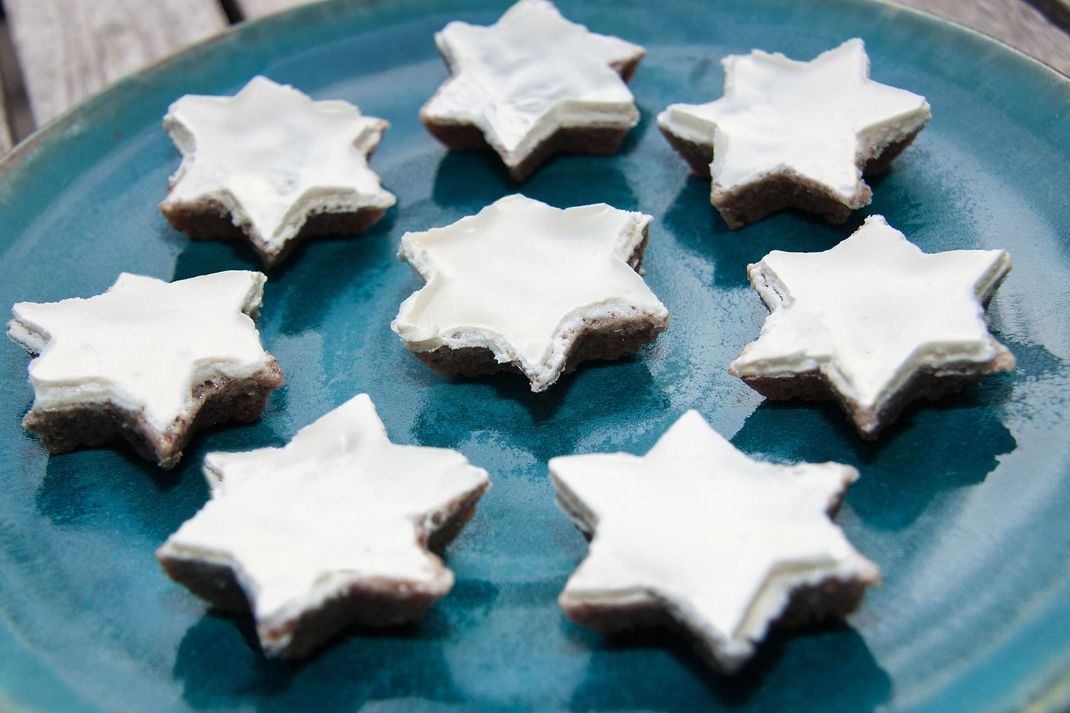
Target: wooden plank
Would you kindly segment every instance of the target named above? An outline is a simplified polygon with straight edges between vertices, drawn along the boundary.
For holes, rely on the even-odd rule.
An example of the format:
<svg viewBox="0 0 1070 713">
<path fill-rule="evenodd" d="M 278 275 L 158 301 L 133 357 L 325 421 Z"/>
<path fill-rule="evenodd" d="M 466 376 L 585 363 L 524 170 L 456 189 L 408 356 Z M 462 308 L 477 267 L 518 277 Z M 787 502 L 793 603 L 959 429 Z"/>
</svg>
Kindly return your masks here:
<svg viewBox="0 0 1070 713">
<path fill-rule="evenodd" d="M 900 4 L 910 6 L 960 23 L 996 38 L 1042 61 L 1063 73 L 1070 75 L 1070 37 L 1035 8 L 1022 0 L 894 0 Z"/>
<path fill-rule="evenodd" d="M 254 19 L 294 7 L 315 2 L 324 1 L 322 0 L 237 0 L 237 3 L 246 19 Z"/>
<path fill-rule="evenodd" d="M 38 125 L 119 78 L 224 29 L 228 23 L 217 0 L 5 0 L 4 5 L 22 69 L 32 111 Z"/>
</svg>

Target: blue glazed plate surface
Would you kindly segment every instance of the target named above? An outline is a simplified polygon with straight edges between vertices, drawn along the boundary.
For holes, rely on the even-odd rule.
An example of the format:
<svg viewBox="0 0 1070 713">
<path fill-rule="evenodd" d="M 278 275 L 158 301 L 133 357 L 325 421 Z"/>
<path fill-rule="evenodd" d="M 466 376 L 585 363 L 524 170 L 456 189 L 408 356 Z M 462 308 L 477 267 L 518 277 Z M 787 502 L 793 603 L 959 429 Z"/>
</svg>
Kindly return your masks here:
<svg viewBox="0 0 1070 713">
<path fill-rule="evenodd" d="M 363 237 L 324 239 L 301 248 L 270 278 L 259 326 L 289 379 L 256 425 L 201 434 L 173 473 L 163 475 L 117 446 L 49 458 L 19 424 L 31 401 L 24 353 L 11 343 L 0 351 L 0 709 L 18 711 L 383 711 L 531 709 L 626 710 L 1004 711 L 1028 705 L 1054 710 L 1070 699 L 1070 439 L 1066 439 L 1070 380 L 1070 88 L 1064 79 L 998 44 L 919 15 L 863 0 L 677 0 L 655 3 L 561 2 L 567 17 L 647 46 L 648 53 L 631 83 L 644 118 L 615 157 L 558 157 L 522 186 L 526 194 L 562 207 L 600 201 L 653 214 L 646 279 L 674 315 L 670 331 L 634 359 L 583 368 L 540 396 L 512 376 L 450 383 L 407 354 L 387 324 L 420 280 L 394 256 L 402 233 L 450 223 L 515 189 L 491 156 L 447 153 L 420 126 L 416 111 L 446 75 L 431 36 L 452 18 L 489 24 L 505 9 L 501 1 L 473 0 L 444 4 L 404 0 L 313 6 L 248 27 L 114 87 L 53 124 L 7 159 L 0 174 L 0 305 L 97 294 L 123 270 L 169 279 L 259 265 L 245 246 L 189 241 L 168 226 L 155 209 L 179 160 L 159 123 L 170 101 L 185 93 L 230 94 L 258 72 L 322 98 L 344 98 L 393 124 L 372 163 L 400 203 Z M 687 408 L 697 408 L 744 452 L 779 461 L 843 461 L 861 469 L 837 519 L 859 549 L 882 566 L 885 582 L 844 625 L 771 636 L 744 674 L 729 680 L 706 673 L 684 643 L 663 632 L 604 638 L 565 622 L 554 600 L 587 544 L 554 506 L 545 461 L 556 454 L 622 450 L 641 453 Z M 457 586 L 417 627 L 347 636 L 302 666 L 266 661 L 254 649 L 248 624 L 208 613 L 203 604 L 164 577 L 153 551 L 208 495 L 198 468 L 205 452 L 283 444 L 300 427 L 362 390 L 371 393 L 395 441 L 458 448 L 494 478 L 477 516 L 446 553 Z M 913 408 L 876 445 L 861 442 L 831 404 L 769 404 L 724 371 L 727 364 L 758 331 L 766 310 L 746 283 L 745 266 L 772 249 L 823 250 L 847 236 L 867 213 L 881 213 L 924 249 L 1008 248 L 1016 266 L 991 306 L 993 329 L 1018 357 L 1019 368 L 942 401 Z M 729 232 L 708 203 L 708 183 L 691 178 L 653 125 L 655 113 L 672 101 L 708 101 L 722 93 L 721 56 L 758 47 L 806 59 L 855 35 L 865 38 L 877 80 L 923 93 L 932 103 L 934 120 L 875 187 L 875 201 L 847 226 L 831 227 L 794 214 L 779 215 L 740 231 Z"/>
</svg>

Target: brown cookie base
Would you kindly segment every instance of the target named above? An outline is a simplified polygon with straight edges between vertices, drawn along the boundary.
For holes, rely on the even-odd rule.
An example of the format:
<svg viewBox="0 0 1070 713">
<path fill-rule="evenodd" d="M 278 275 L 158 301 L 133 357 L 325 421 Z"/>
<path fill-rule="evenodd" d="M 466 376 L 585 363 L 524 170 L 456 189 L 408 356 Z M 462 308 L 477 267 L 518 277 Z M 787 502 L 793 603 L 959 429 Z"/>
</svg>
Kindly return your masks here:
<svg viewBox="0 0 1070 713">
<path fill-rule="evenodd" d="M 431 584 L 374 577 L 352 582 L 343 592 L 276 628 L 257 627 L 260 640 L 266 655 L 290 659 L 305 658 L 340 631 L 352 626 L 381 627 L 397 626 L 419 620 L 430 606 L 449 590 L 452 577 L 441 563 L 438 575 Z M 220 610 L 248 614 L 250 608 L 248 599 L 230 565 L 171 552 L 166 545 L 157 550 L 157 557 L 167 574 L 175 581 Z M 489 486 L 487 482 L 447 506 L 441 518 L 432 522 L 432 529 L 420 534 L 429 549 L 440 554 L 474 514 L 478 500 Z"/>
<path fill-rule="evenodd" d="M 526 180 L 538 167 L 557 153 L 613 154 L 617 151 L 621 143 L 632 127 L 608 125 L 602 126 L 565 127 L 556 131 L 539 145 L 525 160 L 514 166 L 505 166 L 511 178 L 519 182 Z M 438 140 L 452 150 L 467 150 L 494 151 L 493 147 L 487 142 L 481 129 L 472 123 L 444 120 L 430 116 L 421 109 L 420 117 L 423 124 Z M 624 81 L 629 81 L 643 56 L 639 56 L 630 62 L 613 65 Z M 445 63 L 452 68 L 449 58 L 442 54 Z"/>
<path fill-rule="evenodd" d="M 521 162 L 513 166 L 505 165 L 510 177 L 517 182 L 525 181 L 537 168 L 554 155 L 559 153 L 594 154 L 606 155 L 615 153 L 631 127 L 609 126 L 586 126 L 582 127 L 568 127 L 557 130 Z M 427 129 L 440 141 L 452 150 L 470 150 L 495 151 L 484 139 L 482 131 L 475 125 L 441 121 L 421 114 L 421 119 Z"/>
<path fill-rule="evenodd" d="M 653 593 L 637 596 L 627 601 L 609 602 L 595 602 L 571 599 L 564 591 L 557 601 L 570 621 L 606 634 L 645 628 L 663 628 L 684 636 L 706 665 L 717 671 L 732 673 L 742 665 L 742 661 L 725 659 L 717 655 L 712 642 L 706 640 L 670 603 Z M 851 579 L 830 578 L 811 586 L 796 587 L 791 591 L 787 605 L 770 626 L 782 628 L 792 628 L 845 617 L 857 609 L 868 587 L 879 583 L 879 579 L 861 576 Z M 592 534 L 590 524 L 585 521 L 585 511 L 571 506 L 566 498 L 559 496 L 557 502 L 590 541 Z M 829 517 L 836 515 L 845 493 L 841 493 L 841 497 L 829 505 Z"/>
<path fill-rule="evenodd" d="M 712 642 L 708 641 L 686 622 L 674 616 L 671 605 L 663 599 L 652 595 L 621 603 L 574 601 L 562 594 L 558 601 L 566 617 L 573 622 L 602 633 L 609 634 L 641 629 L 663 629 L 685 637 L 695 652 L 710 669 L 724 673 L 734 673 L 744 664 L 744 660 L 726 660 L 715 653 Z M 813 587 L 800 587 L 792 590 L 787 607 L 771 626 L 787 629 L 846 617 L 857 609 L 867 588 L 876 582 L 861 578 L 845 580 L 830 578 Z"/>
<path fill-rule="evenodd" d="M 815 214 L 833 225 L 845 222 L 852 211 L 869 203 L 872 194 L 867 186 L 850 201 L 845 202 L 820 184 L 794 173 L 778 173 L 769 175 L 761 181 L 745 185 L 718 196 L 711 196 L 711 201 L 730 228 L 737 229 L 784 209 L 795 209 Z M 698 177 L 711 179 L 710 169 L 713 158 L 713 144 L 702 144 L 684 139 L 661 127 L 662 133 L 673 147 L 688 163 L 692 172 Z M 878 175 L 888 170 L 891 161 L 913 142 L 921 128 L 896 141 L 876 148 L 872 156 L 862 158 L 860 166 L 865 177 Z"/>
<path fill-rule="evenodd" d="M 937 370 L 922 370 L 914 374 L 909 381 L 900 388 L 893 397 L 878 409 L 868 409 L 843 396 L 831 386 L 819 369 L 778 376 L 755 376 L 741 375 L 730 367 L 729 372 L 739 377 L 749 386 L 767 398 L 775 400 L 801 399 L 808 400 L 835 400 L 851 419 L 862 438 L 875 441 L 882 430 L 894 422 L 908 405 L 923 399 L 932 401 L 951 393 L 957 392 L 966 386 L 994 373 L 1014 371 L 1015 359 L 1007 349 L 993 339 L 992 343 L 998 354 L 990 361 L 978 364 L 968 363 L 946 365 Z"/>
<path fill-rule="evenodd" d="M 387 210 L 376 208 L 363 208 L 355 211 L 311 213 L 296 236 L 283 245 L 281 249 L 273 251 L 268 248 L 263 238 L 251 227 L 241 227 L 233 223 L 229 210 L 220 202 L 211 198 L 187 203 L 161 203 L 160 210 L 174 228 L 186 233 L 194 240 L 237 239 L 247 238 L 254 249 L 260 256 L 266 268 L 274 267 L 283 261 L 299 243 L 307 239 L 329 235 L 345 235 L 363 232 L 381 219 Z"/>
<path fill-rule="evenodd" d="M 97 446 L 119 439 L 128 442 L 139 455 L 165 469 L 173 468 L 181 458 L 183 448 L 195 432 L 226 422 L 251 423 L 259 418 L 272 391 L 284 384 L 283 376 L 273 359 L 269 367 L 246 379 L 234 380 L 223 378 L 207 381 L 194 388 L 191 408 L 165 432 L 158 431 L 139 414 L 122 409 L 110 403 L 83 404 L 61 409 L 32 410 L 23 418 L 23 427 L 39 437 L 43 446 L 52 454 L 68 452 L 79 448 Z"/>
<path fill-rule="evenodd" d="M 667 324 L 647 318 L 635 319 L 623 314 L 609 319 L 599 320 L 585 320 L 583 329 L 575 339 L 565 361 L 564 373 L 571 373 L 585 360 L 616 360 L 632 354 L 641 346 L 653 341 L 667 328 Z M 434 370 L 449 377 L 475 377 L 507 371 L 524 375 L 522 369 L 512 362 L 499 363 L 491 350 L 480 347 L 469 347 L 457 349 L 444 346 L 430 351 L 413 351 L 422 361 Z M 627 261 L 636 272 L 641 272 L 641 266 L 648 240 L 648 230 L 644 227 L 644 236 Z M 568 339 L 572 335 L 562 335 Z"/>
<path fill-rule="evenodd" d="M 594 323 L 579 337 L 566 359 L 566 365 L 563 373 L 571 373 L 585 360 L 616 360 L 634 353 L 639 347 L 656 339 L 666 328 L 664 324 L 650 320 L 639 323 L 622 318 L 617 320 Z M 500 363 L 496 361 L 493 352 L 487 349 L 475 347 L 456 349 L 441 347 L 432 351 L 414 353 L 426 364 L 436 371 L 450 377 L 473 377 L 508 371 L 523 375 L 523 371 L 513 362 Z"/>
</svg>

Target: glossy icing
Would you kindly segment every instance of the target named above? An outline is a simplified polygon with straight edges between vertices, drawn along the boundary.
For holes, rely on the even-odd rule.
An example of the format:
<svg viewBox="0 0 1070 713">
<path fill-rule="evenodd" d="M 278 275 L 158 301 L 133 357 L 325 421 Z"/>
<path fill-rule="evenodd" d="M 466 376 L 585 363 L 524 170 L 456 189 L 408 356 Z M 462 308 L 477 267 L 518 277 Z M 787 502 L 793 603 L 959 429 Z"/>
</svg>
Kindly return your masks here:
<svg viewBox="0 0 1070 713">
<path fill-rule="evenodd" d="M 1006 350 L 989 335 L 982 306 L 1012 266 L 1007 252 L 1000 250 L 957 250 L 927 255 L 879 216 L 870 216 L 854 234 L 830 250 L 818 253 L 771 252 L 749 269 L 751 283 L 771 310 L 758 339 L 747 346 L 729 369 L 739 377 L 781 376 L 818 369 L 844 398 L 864 409 L 877 411 L 920 369 L 960 371 L 991 362 Z"/>
<path fill-rule="evenodd" d="M 209 379 L 223 377 L 241 380 L 273 366 L 275 360 L 262 348 L 258 332 L 250 315 L 259 309 L 266 277 L 260 272 L 226 271 L 168 283 L 154 278 L 122 273 L 107 293 L 86 299 L 73 298 L 51 303 L 16 303 L 8 327 L 9 336 L 37 356 L 29 364 L 29 377 L 35 393 L 34 411 L 57 410 L 85 404 L 111 403 L 130 412 L 138 413 L 160 433 L 176 427 L 193 403 L 192 389 Z"/>
<path fill-rule="evenodd" d="M 777 465 L 750 459 L 712 429 L 696 410 L 685 412 L 644 457 L 621 453 L 598 453 L 554 458 L 548 463 L 559 502 L 580 528 L 593 534 L 588 555 L 569 579 L 561 596 L 562 605 L 623 606 L 656 602 L 693 633 L 724 669 L 733 670 L 749 657 L 769 625 L 787 606 L 792 588 L 834 580 L 876 582 L 880 570 L 854 549 L 827 514 L 858 475 L 855 469 L 838 463 Z"/>
<path fill-rule="evenodd" d="M 634 62 L 644 55 L 643 48 L 618 38 L 591 33 L 585 26 L 567 21 L 548 0 L 519 0 L 493 26 L 485 27 L 453 21 L 434 37 L 454 76 L 444 83 L 420 112 L 426 121 L 473 124 L 483 131 L 485 139 L 501 156 L 507 167 L 520 164 L 546 139 L 561 127 L 634 127 L 640 118 L 631 93 L 615 67 Z"/>
<path fill-rule="evenodd" d="M 428 532 L 456 507 L 457 500 L 490 486 L 488 475 L 455 450 L 392 444 L 370 398 L 362 393 L 300 430 L 286 446 L 238 453 L 210 453 L 203 468 L 211 489 L 211 500 L 168 539 L 159 552 L 161 557 L 190 559 L 230 566 L 249 599 L 265 649 L 270 653 L 287 647 L 286 623 L 365 580 L 389 580 L 401 587 L 428 589 L 442 596 L 452 587 L 452 574 L 426 548 Z"/>
<path fill-rule="evenodd" d="M 792 60 L 779 53 L 770 54 L 756 49 L 747 55 L 730 55 L 721 60 L 725 70 L 724 97 L 706 104 L 672 104 L 657 117 L 660 128 L 682 139 L 713 147 L 711 195 L 716 199 L 744 185 L 759 181 L 772 174 L 794 174 L 821 185 L 854 209 L 869 202 L 870 194 L 862 179 L 860 165 L 877 154 L 881 147 L 897 142 L 920 129 L 932 115 L 924 97 L 869 79 L 869 60 L 862 40 L 854 38 L 806 63 Z"/>
<path fill-rule="evenodd" d="M 403 235 L 399 256 L 410 263 L 427 283 L 403 302 L 391 328 L 415 351 L 480 347 L 491 350 L 499 363 L 514 362 L 529 377 L 533 391 L 541 391 L 556 381 L 564 368 L 569 349 L 590 322 L 605 319 L 649 320 L 665 326 L 669 313 L 628 262 L 643 239 L 651 217 L 601 204 L 559 209 L 517 194 L 502 198 L 474 215 L 445 227 Z"/>
<path fill-rule="evenodd" d="M 376 148 L 389 125 L 381 119 L 363 116 L 357 107 L 340 100 L 315 101 L 294 88 L 257 75 L 235 97 L 186 95 L 172 104 L 163 123 L 184 158 L 180 168 L 171 180 L 171 189 L 162 207 L 214 200 L 230 211 L 233 222 L 247 231 L 258 248 L 267 255 L 277 255 L 300 230 L 311 213 L 350 212 L 365 208 L 385 210 L 395 203 L 395 196 L 381 188 L 378 175 L 368 167 L 368 156 Z"/>
</svg>

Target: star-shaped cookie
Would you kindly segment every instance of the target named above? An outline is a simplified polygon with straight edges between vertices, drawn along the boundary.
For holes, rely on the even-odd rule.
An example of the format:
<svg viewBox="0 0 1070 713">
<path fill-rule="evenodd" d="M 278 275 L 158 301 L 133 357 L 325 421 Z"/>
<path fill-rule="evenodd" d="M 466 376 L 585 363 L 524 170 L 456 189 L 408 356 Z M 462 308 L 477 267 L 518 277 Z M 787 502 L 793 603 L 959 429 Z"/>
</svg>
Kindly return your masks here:
<svg viewBox="0 0 1070 713">
<path fill-rule="evenodd" d="M 589 32 L 586 27 L 566 20 L 549 0 L 519 0 L 493 26 L 483 27 L 453 21 L 435 36 L 436 45 L 453 74 L 421 110 L 421 120 L 435 136 L 452 149 L 492 149 L 498 153 L 514 179 L 523 180 L 540 164 L 557 152 L 613 153 L 640 117 L 626 83 L 644 54 L 643 48 L 620 39 Z"/>
<path fill-rule="evenodd" d="M 844 222 L 852 210 L 868 204 L 872 194 L 862 177 L 885 171 L 892 159 L 911 143 L 932 115 L 924 97 L 870 80 L 869 62 L 863 42 L 856 37 L 806 63 L 756 50 L 747 55 L 731 55 L 721 60 L 725 70 L 724 97 L 703 105 L 673 104 L 657 117 L 660 130 L 700 177 L 712 177 L 711 201 L 731 228 L 737 228 L 788 207 L 813 212 L 834 223 Z"/>
<path fill-rule="evenodd" d="M 985 306 L 1012 266 L 1008 254 L 1001 250 L 958 250 L 926 255 L 878 215 L 870 217 L 853 235 L 828 251 L 817 253 L 772 252 L 747 268 L 751 282 L 771 311 L 757 340 L 746 346 L 728 370 L 769 398 L 837 398 L 864 437 L 873 438 L 911 401 L 923 396 L 933 398 L 993 372 L 1014 370 L 1015 361 L 1010 352 L 990 335 L 984 316 Z"/>
<path fill-rule="evenodd" d="M 429 549 L 441 550 L 462 528 L 490 483 L 487 473 L 453 450 L 391 444 L 370 398 L 362 393 L 299 431 L 286 446 L 239 453 L 211 453 L 203 466 L 211 489 L 211 500 L 166 541 L 156 554 L 169 576 L 220 609 L 252 612 L 262 648 L 267 655 L 291 658 L 306 656 L 337 631 L 349 625 L 386 626 L 413 621 L 453 586 L 453 575 Z"/>
<path fill-rule="evenodd" d="M 792 623 L 853 612 L 867 587 L 879 581 L 879 568 L 856 551 L 830 518 L 841 502 L 845 488 L 857 479 L 856 469 L 836 463 L 776 465 L 750 459 L 712 429 L 696 411 L 686 412 L 643 457 L 622 453 L 601 453 L 553 458 L 549 465 L 559 504 L 580 529 L 592 537 L 588 555 L 568 581 L 558 601 L 569 619 L 605 632 L 641 625 L 673 622 L 688 632 L 700 653 L 710 666 L 731 673 L 750 657 L 772 622 Z"/>
<path fill-rule="evenodd" d="M 505 369 L 519 370 L 529 378 L 533 392 L 544 390 L 585 359 L 615 359 L 630 353 L 668 328 L 669 314 L 638 273 L 647 239 L 649 215 L 615 209 L 603 203 L 561 210 L 518 194 L 507 197 L 449 226 L 403 236 L 399 257 L 409 262 L 428 284 L 405 300 L 391 326 L 409 348 L 433 368 L 449 375 L 473 376 Z"/>
<path fill-rule="evenodd" d="M 154 278 L 123 273 L 106 293 L 86 299 L 74 298 L 52 303 L 19 303 L 13 306 L 13 319 L 7 326 L 9 336 L 35 356 L 28 369 L 36 398 L 22 425 L 40 437 L 48 451 L 57 453 L 121 438 L 129 442 L 141 455 L 167 469 L 177 464 L 182 449 L 193 431 L 230 420 L 249 422 L 259 418 L 270 392 L 284 383 L 275 359 L 263 349 L 253 320 L 260 308 L 265 278 L 260 272 L 228 271 L 168 283 Z"/>
<path fill-rule="evenodd" d="M 182 155 L 182 163 L 170 182 L 170 190 L 160 209 L 174 227 L 200 239 L 247 237 L 268 268 L 280 262 L 300 239 L 319 235 L 357 233 L 376 223 L 396 199 L 381 187 L 378 175 L 369 168 L 368 161 L 389 125 L 385 120 L 363 116 L 357 107 L 340 100 L 315 101 L 294 88 L 257 75 L 235 97 L 186 95 L 172 104 L 163 124 Z"/>
</svg>

